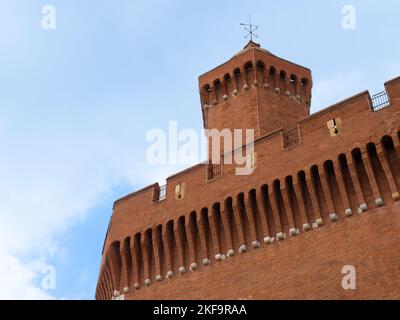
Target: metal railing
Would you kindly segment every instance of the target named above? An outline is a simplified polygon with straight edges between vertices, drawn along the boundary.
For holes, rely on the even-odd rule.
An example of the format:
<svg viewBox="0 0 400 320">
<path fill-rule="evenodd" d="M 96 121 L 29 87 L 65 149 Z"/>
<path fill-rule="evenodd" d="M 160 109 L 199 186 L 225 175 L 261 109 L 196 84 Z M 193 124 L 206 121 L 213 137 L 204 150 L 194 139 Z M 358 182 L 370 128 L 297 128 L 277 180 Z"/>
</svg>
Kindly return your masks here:
<svg viewBox="0 0 400 320">
<path fill-rule="evenodd" d="M 372 109 L 373 111 L 377 111 L 387 107 L 390 105 L 390 101 L 388 95 L 386 91 L 382 91 L 384 92 L 381 92 L 372 96 Z"/>
<path fill-rule="evenodd" d="M 294 129 L 288 130 L 285 135 L 285 146 L 286 148 L 297 144 L 299 143 L 299 132 L 298 128 L 296 128 Z"/>
<path fill-rule="evenodd" d="M 222 165 L 221 163 L 219 164 L 209 164 L 207 168 L 207 180 L 211 180 L 216 178 L 222 176 Z"/>
<path fill-rule="evenodd" d="M 161 186 L 159 192 L 158 201 L 162 201 L 166 199 L 166 185 L 162 185 L 164 186 Z"/>
</svg>

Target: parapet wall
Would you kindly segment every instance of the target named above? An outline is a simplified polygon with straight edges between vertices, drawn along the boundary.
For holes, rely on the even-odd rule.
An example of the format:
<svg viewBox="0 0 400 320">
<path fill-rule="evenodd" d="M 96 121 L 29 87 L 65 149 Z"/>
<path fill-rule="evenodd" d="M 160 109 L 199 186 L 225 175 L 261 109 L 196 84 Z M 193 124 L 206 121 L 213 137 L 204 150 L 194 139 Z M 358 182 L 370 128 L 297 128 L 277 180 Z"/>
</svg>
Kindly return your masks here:
<svg viewBox="0 0 400 320">
<path fill-rule="evenodd" d="M 170 300 L 201 299 L 221 300 L 226 299 L 368 299 L 400 299 L 400 258 L 398 251 L 400 240 L 398 233 L 400 226 L 400 203 L 396 202 L 389 208 L 385 207 L 374 209 L 365 214 L 341 220 L 335 224 L 327 224 L 310 232 L 304 233 L 300 236 L 288 239 L 234 257 L 194 272 L 188 272 L 183 275 L 132 291 L 124 295 L 124 299 L 166 299 Z M 343 290 L 342 281 L 345 276 L 342 272 L 342 268 L 347 265 L 354 266 L 356 273 L 356 290 Z"/>
<path fill-rule="evenodd" d="M 389 244 L 398 246 L 397 240 L 386 240 L 386 235 L 396 236 L 390 221 L 398 226 L 400 175 L 400 77 L 385 84 L 391 105 L 377 111 L 373 111 L 373 102 L 368 92 L 364 92 L 310 116 L 298 123 L 298 131 L 289 133 L 281 130 L 258 140 L 255 145 L 255 172 L 248 176 L 236 176 L 234 165 L 223 165 L 221 177 L 207 181 L 207 166 L 201 164 L 173 176 L 167 180 L 165 201 L 156 201 L 160 186 L 154 185 L 116 201 L 105 245 L 96 298 L 109 299 L 125 292 L 126 298 L 300 298 L 305 297 L 340 298 L 339 287 L 331 288 L 330 275 L 332 268 L 352 259 L 362 266 L 362 260 L 369 251 L 366 241 L 379 238 L 370 248 L 377 246 L 391 250 Z M 390 276 L 398 282 L 398 274 L 391 270 L 393 262 L 399 267 L 399 259 L 394 256 L 383 256 L 377 248 L 366 260 L 371 270 L 381 277 L 385 263 Z M 321 282 L 309 284 L 303 283 L 300 277 L 317 266 L 311 267 L 312 260 L 320 259 L 320 276 L 314 277 Z M 284 283 L 282 294 L 268 288 L 278 288 L 282 276 L 297 285 Z M 379 293 L 367 290 L 353 297 L 382 297 Z M 248 276 L 251 268 L 259 272 L 246 283 L 241 278 Z M 314 258 L 309 261 L 296 257 L 297 252 Z M 330 253 L 327 248 L 337 243 L 341 248 Z M 267 261 L 273 261 L 270 271 L 263 273 Z M 176 195 L 177 185 L 183 191 L 180 199 Z M 393 292 L 387 297 L 400 297 L 400 292 Z M 331 253 L 344 254 L 335 260 Z M 293 268 L 293 260 L 300 264 L 299 269 Z M 215 288 L 219 284 L 223 290 L 223 294 Z M 356 227 L 354 236 L 349 234 Z"/>
<path fill-rule="evenodd" d="M 200 93 L 204 127 L 210 129 L 254 129 L 254 134 L 256 138 L 262 137 L 271 132 L 283 128 L 292 128 L 296 125 L 297 121 L 306 117 L 310 114 L 310 109 L 312 82 L 312 75 L 309 69 L 275 56 L 255 43 L 250 42 L 244 49 L 227 62 L 199 77 Z"/>
</svg>

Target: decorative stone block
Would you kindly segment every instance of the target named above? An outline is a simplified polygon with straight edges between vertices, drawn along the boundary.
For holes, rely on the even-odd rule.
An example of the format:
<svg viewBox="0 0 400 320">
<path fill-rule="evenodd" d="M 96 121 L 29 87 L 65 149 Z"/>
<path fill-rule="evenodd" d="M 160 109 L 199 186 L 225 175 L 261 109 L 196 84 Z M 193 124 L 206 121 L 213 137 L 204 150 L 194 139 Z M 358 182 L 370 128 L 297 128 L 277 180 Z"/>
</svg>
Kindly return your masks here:
<svg viewBox="0 0 400 320">
<path fill-rule="evenodd" d="M 181 268 L 180 266 L 178 270 L 180 274 L 182 274 L 186 272 L 186 270 L 184 266 L 181 266 Z"/>
<path fill-rule="evenodd" d="M 280 241 L 285 239 L 286 238 L 286 234 L 282 232 L 279 232 L 276 237 L 277 237 L 277 240 Z"/>
<path fill-rule="evenodd" d="M 139 283 L 135 283 L 134 286 L 134 288 L 137 289 L 135 290 L 140 289 L 140 287 Z"/>
<path fill-rule="evenodd" d="M 216 254 L 215 257 L 216 261 L 221 261 L 222 259 L 222 254 Z"/>
<path fill-rule="evenodd" d="M 330 219 L 332 222 L 336 222 L 340 219 L 339 218 L 338 214 L 334 213 L 333 213 L 331 214 L 330 215 Z"/>
<path fill-rule="evenodd" d="M 311 230 L 311 227 L 309 223 L 305 223 L 304 225 L 303 223 L 303 229 L 304 231 L 308 231 Z"/>
<path fill-rule="evenodd" d="M 375 200 L 375 203 L 377 207 L 380 207 L 384 205 L 384 202 L 382 198 L 379 198 Z"/>
<path fill-rule="evenodd" d="M 202 260 L 203 265 L 209 265 L 210 263 L 210 259 L 206 258 Z"/>
<path fill-rule="evenodd" d="M 318 226 L 322 226 L 323 224 L 323 220 L 324 219 L 320 218 L 316 220 L 316 222 Z"/>
<path fill-rule="evenodd" d="M 347 208 L 345 211 L 345 216 L 348 217 L 352 216 L 353 212 L 352 214 L 352 209 L 351 208 Z"/>
<path fill-rule="evenodd" d="M 123 290 L 124 293 L 129 293 L 130 292 L 130 288 L 129 287 L 125 287 Z"/>
<path fill-rule="evenodd" d="M 260 247 L 260 242 L 258 241 L 253 241 L 252 244 L 253 249 L 256 249 Z"/>
<path fill-rule="evenodd" d="M 157 275 L 156 277 L 156 281 L 162 281 L 162 276 L 161 275 Z"/>
<path fill-rule="evenodd" d="M 149 279 L 145 279 L 145 284 L 146 286 L 150 286 L 151 284 L 151 280 Z"/>
<path fill-rule="evenodd" d="M 166 278 L 168 279 L 173 277 L 173 270 L 172 272 L 171 270 L 167 272 Z"/>
<path fill-rule="evenodd" d="M 392 197 L 394 201 L 399 201 L 400 200 L 400 196 L 399 192 L 396 192 L 392 194 Z"/>
<path fill-rule="evenodd" d="M 228 99 L 228 95 L 225 94 L 223 97 L 223 98 L 226 102 Z"/>
<path fill-rule="evenodd" d="M 246 83 L 243 87 L 243 90 L 246 91 L 250 88 L 249 87 Z"/>
<path fill-rule="evenodd" d="M 246 252 L 247 250 L 247 246 L 244 244 L 242 244 L 239 249 L 239 252 L 242 253 Z"/>
<path fill-rule="evenodd" d="M 300 233 L 299 229 L 293 228 L 292 227 L 289 231 L 289 235 L 291 236 L 295 236 L 300 234 Z"/>
<path fill-rule="evenodd" d="M 238 94 L 238 90 L 234 89 L 236 90 L 233 90 L 232 94 L 233 96 L 237 96 Z"/>
<path fill-rule="evenodd" d="M 279 94 L 281 90 L 279 89 L 281 88 L 276 87 L 275 89 L 275 93 Z"/>
<path fill-rule="evenodd" d="M 198 263 L 192 263 L 190 266 L 190 270 L 193 271 L 197 270 L 198 265 L 196 264 Z"/>
<path fill-rule="evenodd" d="M 259 84 L 257 80 L 254 80 L 253 85 L 253 87 L 258 87 Z"/>
<path fill-rule="evenodd" d="M 233 249 L 229 249 L 231 250 L 228 250 L 227 255 L 229 257 L 231 257 L 235 255 L 235 251 Z"/>
<path fill-rule="evenodd" d="M 313 223 L 312 224 L 312 228 L 315 229 L 319 227 L 317 223 L 315 222 Z"/>
<path fill-rule="evenodd" d="M 264 243 L 269 244 L 270 244 L 274 241 L 274 237 L 273 237 L 268 236 L 264 238 Z"/>
<path fill-rule="evenodd" d="M 360 210 L 361 208 L 362 212 L 368 211 L 368 205 L 365 203 L 364 203 L 360 205 Z"/>
<path fill-rule="evenodd" d="M 291 92 L 290 91 L 286 91 L 285 95 L 286 93 L 286 96 L 291 96 Z"/>
<path fill-rule="evenodd" d="M 114 296 L 115 297 L 116 297 L 120 295 L 120 291 L 115 290 L 113 294 Z"/>
</svg>

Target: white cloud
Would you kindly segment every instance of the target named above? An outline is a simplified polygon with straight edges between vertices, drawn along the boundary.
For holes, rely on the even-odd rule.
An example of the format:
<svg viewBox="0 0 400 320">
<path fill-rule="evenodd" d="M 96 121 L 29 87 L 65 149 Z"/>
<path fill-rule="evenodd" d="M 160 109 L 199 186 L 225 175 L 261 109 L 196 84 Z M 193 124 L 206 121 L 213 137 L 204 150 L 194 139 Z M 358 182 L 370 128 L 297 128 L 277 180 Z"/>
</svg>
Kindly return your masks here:
<svg viewBox="0 0 400 320">
<path fill-rule="evenodd" d="M 76 106 L 70 109 L 80 110 L 78 120 L 73 112 L 63 114 L 61 106 L 54 107 L 54 111 L 47 111 L 45 120 L 34 115 L 34 111 L 24 111 L 29 123 L 20 121 L 21 110 L 9 109 L 0 111 L 0 118 L 7 119 L 0 138 L 0 177 L 0 221 L 0 267 L 11 264 L 12 268 L 5 273 L 0 272 L 0 297 L 10 299 L 33 298 L 43 299 L 53 297 L 36 285 L 41 276 L 33 262 L 38 259 L 44 263 L 57 254 L 58 261 L 69 258 L 67 251 L 58 244 L 57 239 L 76 223 L 85 219 L 88 211 L 93 207 L 121 181 L 127 181 L 137 185 L 144 185 L 165 178 L 170 174 L 177 171 L 177 167 L 147 167 L 145 160 L 145 135 L 132 126 L 133 115 L 124 108 L 133 102 L 120 100 L 109 106 L 97 106 L 95 123 L 92 119 L 92 109 Z M 125 114 L 124 118 L 113 122 L 113 116 Z M 86 292 L 83 296 L 77 292 L 76 297 L 91 297 Z"/>
<path fill-rule="evenodd" d="M 66 141 L 59 141 L 59 146 L 48 149 L 42 145 L 51 140 L 51 136 L 37 140 L 33 137 L 21 137 L 14 139 L 18 146 L 5 148 L 3 144 L 1 148 L 3 156 L 0 162 L 0 174 L 2 178 L 0 184 L 1 201 L 0 206 L 0 253 L 1 257 L 0 266 L 12 264 L 12 268 L 8 270 L 6 278 L 0 280 L 1 285 L 0 292 L 3 298 L 50 298 L 43 290 L 34 287 L 33 282 L 38 276 L 33 269 L 20 261 L 17 257 L 21 256 L 50 258 L 59 248 L 54 243 L 55 239 L 62 234 L 74 223 L 84 218 L 88 210 L 97 203 L 102 194 L 109 192 L 113 182 L 107 176 L 118 170 L 113 164 L 99 158 L 95 151 L 79 151 Z M 111 166 L 103 171 L 99 170 L 98 161 L 103 161 L 104 167 Z M 79 141 L 75 147 L 79 148 Z M 96 144 L 95 140 L 91 143 Z"/>
<path fill-rule="evenodd" d="M 54 298 L 38 286 L 33 285 L 35 281 L 39 280 L 40 276 L 40 269 L 36 263 L 27 264 L 23 263 L 17 258 L 0 250 L 0 300 L 7 299 L 36 299 L 40 300 L 47 299 L 52 299 Z"/>
</svg>

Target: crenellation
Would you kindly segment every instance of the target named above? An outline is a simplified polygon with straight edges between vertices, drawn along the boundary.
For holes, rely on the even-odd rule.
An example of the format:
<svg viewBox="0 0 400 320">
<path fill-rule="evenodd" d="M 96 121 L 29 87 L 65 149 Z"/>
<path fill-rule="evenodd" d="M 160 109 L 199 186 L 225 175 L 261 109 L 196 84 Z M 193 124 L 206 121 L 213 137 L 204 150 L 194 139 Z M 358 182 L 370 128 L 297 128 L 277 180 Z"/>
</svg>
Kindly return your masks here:
<svg viewBox="0 0 400 320">
<path fill-rule="evenodd" d="M 349 187 L 346 186 L 346 181 L 344 177 L 344 173 L 339 160 L 339 156 L 337 158 L 333 160 L 333 170 L 334 170 L 338 185 L 341 199 L 344 207 L 344 213 L 347 217 L 352 215 L 352 210 L 350 206 L 350 200 L 348 195 L 349 191 Z"/>
<path fill-rule="evenodd" d="M 120 248 L 121 264 L 121 278 L 120 291 L 125 293 L 129 291 L 129 283 L 130 271 L 130 267 L 132 264 L 132 262 L 130 258 L 130 254 L 126 251 L 129 246 L 130 239 L 129 237 L 124 240 L 123 244 Z"/>
<path fill-rule="evenodd" d="M 254 209 L 254 215 L 260 217 L 259 219 L 261 223 L 260 226 L 261 239 L 263 239 L 263 240 L 270 235 L 269 224 L 268 225 L 267 212 L 266 205 L 263 198 L 261 194 L 261 189 L 260 185 L 257 189 L 253 189 L 251 192 L 253 193 Z"/>
<path fill-rule="evenodd" d="M 251 207 L 250 190 L 249 193 L 246 193 L 242 194 L 243 208 L 244 217 L 248 226 L 249 232 L 250 241 L 252 245 L 253 249 L 258 248 L 259 244 L 258 239 L 257 241 L 256 227 L 253 214 L 253 210 L 249 207 Z"/>
<path fill-rule="evenodd" d="M 400 97 L 400 76 L 385 82 L 384 87 L 385 85 L 385 90 L 387 93 L 389 97 L 389 100 L 391 104 L 395 104 L 399 103 Z"/>
<path fill-rule="evenodd" d="M 284 211 L 288 220 L 288 224 L 289 232 L 290 236 L 296 235 L 297 233 L 292 231 L 297 231 L 294 219 L 294 213 L 291 206 L 288 194 L 288 188 L 281 185 L 280 192 L 283 202 L 282 211 L 282 215 Z"/>
<path fill-rule="evenodd" d="M 375 200 L 374 201 L 376 206 L 382 206 L 383 202 L 378 185 L 373 169 L 373 165 L 368 151 L 365 146 L 365 148 L 362 148 L 361 152 L 362 160 L 366 169 L 370 185 L 371 186 L 373 195 Z"/>
<path fill-rule="evenodd" d="M 330 187 L 328 182 L 329 174 L 327 168 L 327 163 L 330 161 L 326 161 L 323 165 L 318 166 L 321 168 L 320 177 L 322 189 L 322 192 L 324 196 L 326 204 L 327 204 L 327 208 L 329 215 L 330 219 L 332 220 L 336 219 L 336 215 L 337 216 L 333 200 L 332 191 Z"/>
<path fill-rule="evenodd" d="M 301 191 L 300 183 L 298 175 L 297 176 L 297 181 L 293 184 L 296 201 L 298 204 L 299 211 L 300 217 L 300 221 L 299 225 L 301 225 L 304 232 L 305 231 L 309 231 L 310 229 L 310 225 L 306 215 L 306 206 L 302 190 Z"/>
</svg>

